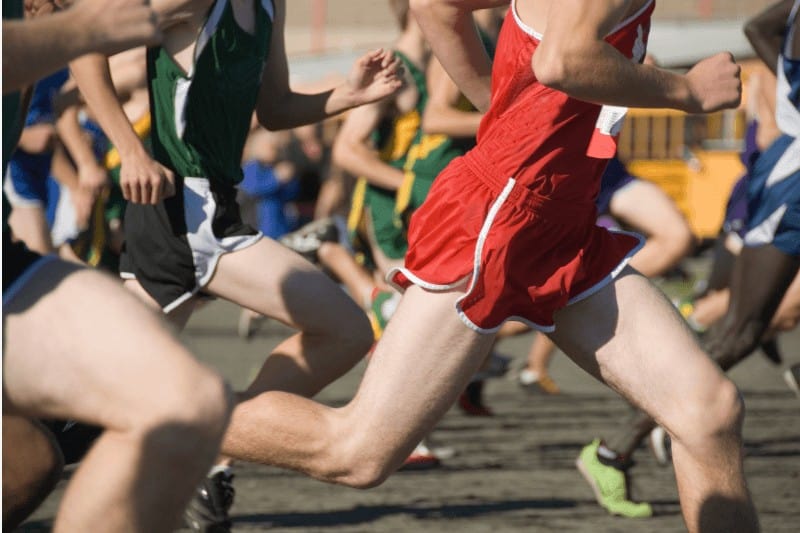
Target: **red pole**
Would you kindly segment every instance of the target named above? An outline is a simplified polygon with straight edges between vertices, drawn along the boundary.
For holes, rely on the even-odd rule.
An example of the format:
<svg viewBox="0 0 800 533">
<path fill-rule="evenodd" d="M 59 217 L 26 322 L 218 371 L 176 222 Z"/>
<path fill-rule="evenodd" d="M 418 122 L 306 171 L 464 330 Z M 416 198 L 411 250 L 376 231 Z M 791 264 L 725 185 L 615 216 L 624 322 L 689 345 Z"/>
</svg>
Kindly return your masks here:
<svg viewBox="0 0 800 533">
<path fill-rule="evenodd" d="M 327 0 L 312 0 L 311 47 L 312 53 L 322 53 L 325 48 L 325 30 L 326 16 Z"/>
</svg>

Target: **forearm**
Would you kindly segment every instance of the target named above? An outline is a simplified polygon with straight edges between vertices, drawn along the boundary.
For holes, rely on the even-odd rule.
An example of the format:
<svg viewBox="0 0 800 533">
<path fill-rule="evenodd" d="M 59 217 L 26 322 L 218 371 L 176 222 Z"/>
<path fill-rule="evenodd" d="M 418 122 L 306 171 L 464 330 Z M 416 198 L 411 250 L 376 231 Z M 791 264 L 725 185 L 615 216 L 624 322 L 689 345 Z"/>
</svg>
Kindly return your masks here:
<svg viewBox="0 0 800 533">
<path fill-rule="evenodd" d="M 337 139 L 333 153 L 333 160 L 336 165 L 354 176 L 365 178 L 372 185 L 390 190 L 397 190 L 402 184 L 404 177 L 403 171 L 387 164 L 380 160 L 376 153 L 360 143 L 348 143 Z"/>
<path fill-rule="evenodd" d="M 333 89 L 314 94 L 307 94 L 291 91 L 258 109 L 257 114 L 260 124 L 272 131 L 285 130 L 322 121 L 359 105 L 344 84 Z"/>
<path fill-rule="evenodd" d="M 121 154 L 144 151 L 142 144 L 129 121 L 118 98 L 112 82 L 108 66 L 108 60 L 100 54 L 93 54 L 82 57 L 70 64 L 71 70 L 86 101 L 103 130 Z"/>
<path fill-rule="evenodd" d="M 411 8 L 434 53 L 450 76 L 476 108 L 484 112 L 488 109 L 491 97 L 491 61 L 481 41 L 472 18 L 470 5 L 456 2 L 429 0 L 411 0 Z"/>
<path fill-rule="evenodd" d="M 51 166 L 51 174 L 56 181 L 61 185 L 73 190 L 77 188 L 79 183 L 79 178 L 75 169 L 71 164 L 68 159 L 62 145 L 57 145 L 54 151 Z"/>
<path fill-rule="evenodd" d="M 81 20 L 80 13 L 71 10 L 53 14 L 53 15 L 25 21 L 3 20 L 3 94 L 12 92 L 38 80 L 57 70 L 73 59 L 90 51 L 92 46 L 90 34 L 85 28 L 85 22 Z"/>
<path fill-rule="evenodd" d="M 478 112 L 463 111 L 449 106 L 435 105 L 429 104 L 426 108 L 422 123 L 423 131 L 428 134 L 441 134 L 456 138 L 475 137 L 483 115 Z"/>
<path fill-rule="evenodd" d="M 631 107 L 654 108 L 669 108 L 687 110 L 691 103 L 691 91 L 686 77 L 656 67 L 638 64 L 628 59 L 607 43 L 600 41 L 585 44 L 545 47 L 546 39 L 534 55 L 533 62 L 534 73 L 542 84 L 565 93 L 577 99 L 603 104 Z"/>
<path fill-rule="evenodd" d="M 94 152 L 79 122 L 78 114 L 78 107 L 74 105 L 68 107 L 61 112 L 56 123 L 56 128 L 61 141 L 78 168 L 97 163 Z"/>
</svg>

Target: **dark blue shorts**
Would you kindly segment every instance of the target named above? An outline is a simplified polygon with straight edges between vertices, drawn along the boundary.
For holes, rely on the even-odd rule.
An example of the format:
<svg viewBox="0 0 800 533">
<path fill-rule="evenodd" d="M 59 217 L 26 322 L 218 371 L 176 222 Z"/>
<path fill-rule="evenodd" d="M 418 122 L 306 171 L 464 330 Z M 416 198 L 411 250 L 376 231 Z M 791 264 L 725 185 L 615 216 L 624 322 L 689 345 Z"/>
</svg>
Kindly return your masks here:
<svg viewBox="0 0 800 533">
<path fill-rule="evenodd" d="M 631 175 L 623 164 L 615 157 L 610 160 L 602 178 L 600 191 L 595 202 L 598 212 L 598 216 L 606 215 L 610 215 L 610 203 L 614 194 L 636 180 L 637 178 Z"/>
</svg>

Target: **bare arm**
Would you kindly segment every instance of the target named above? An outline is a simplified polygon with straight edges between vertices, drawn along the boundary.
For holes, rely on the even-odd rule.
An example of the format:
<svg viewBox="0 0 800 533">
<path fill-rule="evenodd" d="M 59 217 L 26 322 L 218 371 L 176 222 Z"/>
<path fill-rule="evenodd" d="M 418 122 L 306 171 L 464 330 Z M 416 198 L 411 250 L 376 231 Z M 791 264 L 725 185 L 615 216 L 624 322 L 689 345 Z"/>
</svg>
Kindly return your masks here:
<svg viewBox="0 0 800 533">
<path fill-rule="evenodd" d="M 461 90 L 477 109 L 484 112 L 488 109 L 491 95 L 491 62 L 481 41 L 472 18 L 472 11 L 485 8 L 507 5 L 508 0 L 411 0 L 411 8 L 435 55 L 441 61 L 444 68 Z"/>
<path fill-rule="evenodd" d="M 100 193 L 108 181 L 107 172 L 97 160 L 89 137 L 81 126 L 79 120 L 79 113 L 82 103 L 74 87 L 74 81 L 70 80 L 62 89 L 61 93 L 55 99 L 54 106 L 57 115 L 56 128 L 59 138 L 74 162 L 77 169 L 79 180 L 79 185 L 84 189 L 94 198 Z"/>
<path fill-rule="evenodd" d="M 381 118 L 385 112 L 386 104 L 379 102 L 363 106 L 350 112 L 340 130 L 333 146 L 333 160 L 335 164 L 355 176 L 365 177 L 370 184 L 391 190 L 399 188 L 403 180 L 403 171 L 384 163 L 370 143 L 370 135 L 377 127 Z"/>
<path fill-rule="evenodd" d="M 757 54 L 771 70 L 775 74 L 786 27 L 786 23 L 793 4 L 793 0 L 783 0 L 772 5 L 748 21 L 744 28 L 744 32 Z"/>
<path fill-rule="evenodd" d="M 461 92 L 445 71 L 439 61 L 434 58 L 429 61 L 427 75 L 429 96 L 423 116 L 422 125 L 424 132 L 430 134 L 442 134 L 452 137 L 475 137 L 483 114 L 475 111 L 467 111 L 456 108 L 461 97 Z"/>
<path fill-rule="evenodd" d="M 734 63 L 730 54 L 718 54 L 702 61 L 686 75 L 680 75 L 652 66 L 633 63 L 603 39 L 625 15 L 630 5 L 630 0 L 560 0 L 556 8 L 549 9 L 545 34 L 533 58 L 533 70 L 539 81 L 545 85 L 582 100 L 621 106 L 654 108 L 667 107 L 695 113 L 713 111 L 738 105 L 741 95 L 740 68 Z"/>
<path fill-rule="evenodd" d="M 379 100 L 393 93 L 401 87 L 402 81 L 399 76 L 400 62 L 391 52 L 379 50 L 368 53 L 357 61 L 346 82 L 335 88 L 316 94 L 303 94 L 294 92 L 289 85 L 289 73 L 284 40 L 284 30 L 286 11 L 286 0 L 276 0 L 269 58 L 266 62 L 262 85 L 256 109 L 259 122 L 269 130 L 288 129 L 320 121 L 354 107 Z"/>
<path fill-rule="evenodd" d="M 82 57 L 71 64 L 71 70 L 89 107 L 102 128 L 119 152 L 122 164 L 120 174 L 120 183 L 125 199 L 135 203 L 156 204 L 164 198 L 174 193 L 173 177 L 170 171 L 150 157 L 128 119 L 118 98 L 111 77 L 107 59 L 104 55 L 95 54 Z"/>
<path fill-rule="evenodd" d="M 62 12 L 25 21 L 3 20 L 3 93 L 12 92 L 47 75 L 79 56 L 94 51 L 109 54 L 138 45 L 158 42 L 161 36 L 155 22 L 155 16 L 145 0 L 79 0 L 75 6 Z"/>
</svg>

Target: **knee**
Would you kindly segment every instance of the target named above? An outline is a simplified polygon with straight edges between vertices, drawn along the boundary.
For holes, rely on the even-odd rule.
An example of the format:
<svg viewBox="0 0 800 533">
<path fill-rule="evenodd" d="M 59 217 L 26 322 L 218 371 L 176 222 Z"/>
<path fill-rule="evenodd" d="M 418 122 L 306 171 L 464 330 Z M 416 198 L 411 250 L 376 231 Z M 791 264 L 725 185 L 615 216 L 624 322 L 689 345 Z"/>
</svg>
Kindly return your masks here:
<svg viewBox="0 0 800 533">
<path fill-rule="evenodd" d="M 319 464 L 314 476 L 324 481 L 363 490 L 377 487 L 386 481 L 399 465 L 394 461 L 395 453 L 388 441 L 377 438 L 366 427 L 357 428 L 358 424 L 344 424 L 340 425 L 336 436 L 331 435 L 326 441 L 326 453 L 322 454 L 322 460 Z"/>
<path fill-rule="evenodd" d="M 664 241 L 665 252 L 670 258 L 672 264 L 675 264 L 685 257 L 691 252 L 695 245 L 695 238 L 691 230 L 686 223 L 673 226 L 665 230 Z"/>
<path fill-rule="evenodd" d="M 744 415 L 744 404 L 738 390 L 734 384 L 723 375 L 713 384 L 705 387 L 685 403 L 676 423 L 675 438 L 687 443 L 698 443 L 706 442 L 710 439 L 721 439 L 739 436 Z"/>
<path fill-rule="evenodd" d="M 172 383 L 172 389 L 159 398 L 158 406 L 151 413 L 145 414 L 141 422 L 144 433 L 157 432 L 166 437 L 179 437 L 167 440 L 178 445 L 181 441 L 188 440 L 193 447 L 202 442 L 210 445 L 218 445 L 228 424 L 234 402 L 231 390 L 219 375 L 198 364 L 196 368 L 181 377 L 178 383 Z"/>
<path fill-rule="evenodd" d="M 357 361 L 369 352 L 374 342 L 374 335 L 367 315 L 353 302 L 349 302 L 348 308 L 343 308 L 336 321 L 330 324 L 325 333 L 338 348 L 340 352 Z"/>
</svg>

